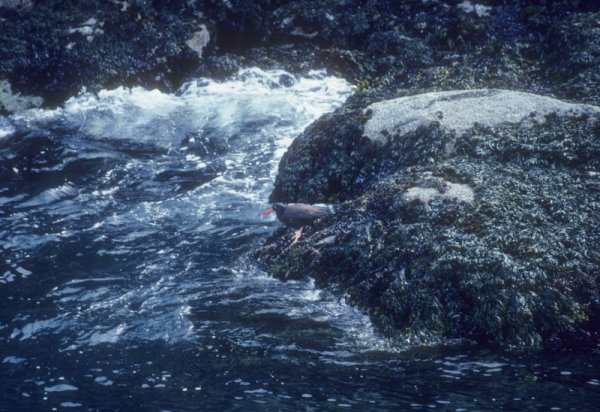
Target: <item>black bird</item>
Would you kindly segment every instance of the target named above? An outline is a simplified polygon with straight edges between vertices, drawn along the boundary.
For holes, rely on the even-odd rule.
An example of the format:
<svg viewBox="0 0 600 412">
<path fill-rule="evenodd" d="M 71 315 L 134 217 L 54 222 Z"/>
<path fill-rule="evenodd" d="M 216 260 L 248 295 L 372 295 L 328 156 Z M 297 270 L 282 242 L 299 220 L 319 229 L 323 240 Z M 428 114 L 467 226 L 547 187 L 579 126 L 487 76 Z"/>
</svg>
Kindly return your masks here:
<svg viewBox="0 0 600 412">
<path fill-rule="evenodd" d="M 315 221 L 316 219 L 328 216 L 332 214 L 329 210 L 306 204 L 298 203 L 285 204 L 275 203 L 272 207 L 261 213 L 261 218 L 275 211 L 279 220 L 287 226 L 295 229 L 295 233 L 292 244 L 297 243 L 301 235 L 303 227 Z"/>
</svg>

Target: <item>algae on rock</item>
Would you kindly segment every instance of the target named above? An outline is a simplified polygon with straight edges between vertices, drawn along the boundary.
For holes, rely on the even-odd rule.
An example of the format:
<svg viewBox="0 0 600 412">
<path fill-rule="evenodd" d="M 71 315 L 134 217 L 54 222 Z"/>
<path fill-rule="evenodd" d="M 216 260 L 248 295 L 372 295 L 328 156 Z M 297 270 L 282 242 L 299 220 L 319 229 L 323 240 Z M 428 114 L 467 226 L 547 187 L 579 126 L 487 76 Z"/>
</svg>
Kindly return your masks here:
<svg viewBox="0 0 600 412">
<path fill-rule="evenodd" d="M 407 111 L 397 101 L 376 103 L 391 108 L 384 122 L 373 122 L 378 110 L 348 109 L 324 117 L 296 139 L 282 160 L 272 200 L 280 201 L 341 201 L 338 212 L 309 231 L 296 249 L 283 250 L 281 240 L 274 235 L 255 256 L 280 278 L 313 276 L 319 285 L 339 291 L 351 303 L 365 309 L 384 332 L 418 343 L 457 338 L 518 345 L 553 345 L 584 346 L 597 342 L 600 319 L 600 233 L 593 223 L 600 221 L 600 108 L 594 106 L 574 105 L 544 97 L 504 91 L 482 91 L 452 92 L 402 98 L 414 111 Z M 484 106 L 491 121 L 478 123 L 477 115 L 467 122 L 460 111 L 469 109 L 470 105 Z M 429 114 L 443 107 L 440 120 Z M 526 107 L 519 115 L 508 107 Z M 369 133 L 384 133 L 374 140 Z"/>
</svg>

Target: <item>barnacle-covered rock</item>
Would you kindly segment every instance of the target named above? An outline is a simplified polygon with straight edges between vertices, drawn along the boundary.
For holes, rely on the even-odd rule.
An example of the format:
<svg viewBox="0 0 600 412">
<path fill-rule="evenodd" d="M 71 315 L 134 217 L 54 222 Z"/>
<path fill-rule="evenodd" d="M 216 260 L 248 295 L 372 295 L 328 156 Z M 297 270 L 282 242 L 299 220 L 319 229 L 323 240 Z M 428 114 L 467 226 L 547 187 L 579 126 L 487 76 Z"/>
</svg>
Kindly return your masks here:
<svg viewBox="0 0 600 412">
<path fill-rule="evenodd" d="M 123 1 L 82 0 L 77 2 L 49 0 L 32 2 L 9 1 L 0 8 L 0 20 L 6 23 L 0 36 L 0 81 L 9 85 L 13 94 L 0 95 L 0 112 L 16 110 L 13 96 L 30 96 L 48 106 L 57 105 L 84 89 L 92 92 L 105 88 L 136 85 L 173 92 L 185 81 L 200 76 L 222 79 L 250 66 L 284 69 L 297 74 L 324 68 L 353 82 L 362 94 L 382 99 L 433 91 L 481 88 L 505 88 L 558 96 L 597 104 L 597 18 L 600 6 L 593 2 L 558 0 L 545 5 L 524 1 L 474 1 L 310 0 L 216 1 L 212 0 L 153 2 L 141 0 Z M 35 106 L 29 101 L 19 100 L 27 107 Z"/>
<path fill-rule="evenodd" d="M 561 22 L 552 30 L 549 43 L 550 56 L 547 70 L 552 80 L 556 82 L 559 93 L 565 97 L 600 105 L 600 72 L 598 68 L 600 64 L 600 13 L 584 13 L 569 16 Z"/>
<path fill-rule="evenodd" d="M 529 346 L 560 341 L 566 346 L 584 346 L 598 341 L 600 318 L 600 233 L 594 224 L 600 220 L 600 107 L 573 104 L 542 96 L 499 90 L 476 90 L 419 95 L 343 109 L 318 121 L 296 140 L 282 160 L 272 200 L 320 202 L 340 202 L 337 213 L 308 229 L 299 245 L 288 249 L 289 240 L 276 233 L 256 255 L 269 271 L 282 278 L 313 277 L 320 286 L 337 290 L 349 302 L 365 309 L 386 333 L 419 343 L 451 338 Z"/>
</svg>

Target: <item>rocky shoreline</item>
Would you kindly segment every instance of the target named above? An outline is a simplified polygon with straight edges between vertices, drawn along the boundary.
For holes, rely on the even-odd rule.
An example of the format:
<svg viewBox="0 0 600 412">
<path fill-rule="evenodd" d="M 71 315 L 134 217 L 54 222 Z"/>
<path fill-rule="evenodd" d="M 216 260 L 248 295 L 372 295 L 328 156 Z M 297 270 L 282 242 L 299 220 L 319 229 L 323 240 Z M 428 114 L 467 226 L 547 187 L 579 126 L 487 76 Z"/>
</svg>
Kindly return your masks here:
<svg viewBox="0 0 600 412">
<path fill-rule="evenodd" d="M 319 286 L 338 291 L 347 301 L 366 310 L 386 334 L 411 343 L 429 343 L 452 338 L 523 346 L 590 347 L 597 341 L 600 316 L 600 236 L 593 222 L 599 221 L 600 107 L 566 103 L 556 99 L 518 92 L 497 90 L 476 90 L 432 93 L 373 103 L 365 109 L 341 110 L 320 119 L 295 140 L 282 160 L 271 201 L 326 202 L 340 204 L 337 213 L 310 228 L 299 245 L 289 248 L 289 237 L 276 232 L 255 255 L 268 271 L 283 279 L 312 276 Z"/>
<path fill-rule="evenodd" d="M 366 311 L 385 334 L 418 344 L 454 338 L 521 346 L 542 345 L 553 348 L 588 348 L 599 343 L 600 322 L 600 182 L 600 5 L 576 1 L 452 1 L 326 0 L 248 2 L 243 0 L 151 1 L 0 1 L 0 113 L 6 114 L 33 107 L 53 107 L 84 90 L 92 91 L 119 86 L 140 86 L 174 92 L 184 81 L 200 76 L 222 79 L 244 67 L 279 68 L 298 75 L 321 67 L 356 84 L 356 92 L 339 111 L 323 116 L 294 141 L 281 163 L 271 200 L 336 203 L 338 213 L 307 229 L 302 241 L 292 249 L 283 229 L 276 231 L 254 255 L 270 273 L 283 279 L 311 277 Z"/>
<path fill-rule="evenodd" d="M 145 0 L 24 1 L 4 0 L 0 2 L 0 21 L 4 24 L 0 40 L 0 109 L 5 113 L 33 106 L 54 106 L 84 90 L 91 91 L 119 86 L 140 86 L 174 92 L 186 80 L 199 76 L 223 78 L 245 67 L 282 68 L 295 73 L 324 68 L 355 83 L 360 94 L 377 100 L 432 91 L 481 88 L 498 88 L 525 91 L 593 104 L 600 103 L 599 80 L 596 68 L 600 63 L 598 20 L 599 6 L 573 0 L 505 3 L 500 1 L 412 1 L 399 3 L 385 0 L 324 0 L 247 2 L 242 0 L 217 1 L 211 0 L 156 2 Z"/>
</svg>

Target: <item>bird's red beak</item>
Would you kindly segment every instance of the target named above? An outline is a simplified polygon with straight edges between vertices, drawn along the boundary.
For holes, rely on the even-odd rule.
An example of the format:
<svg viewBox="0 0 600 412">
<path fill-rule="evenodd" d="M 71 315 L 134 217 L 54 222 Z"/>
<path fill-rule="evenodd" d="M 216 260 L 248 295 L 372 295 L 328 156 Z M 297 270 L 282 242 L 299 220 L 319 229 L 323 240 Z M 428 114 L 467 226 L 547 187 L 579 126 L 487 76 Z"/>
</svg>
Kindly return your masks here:
<svg viewBox="0 0 600 412">
<path fill-rule="evenodd" d="M 275 210 L 272 208 L 270 208 L 264 211 L 260 214 L 260 217 L 263 218 L 273 212 Z"/>
</svg>

